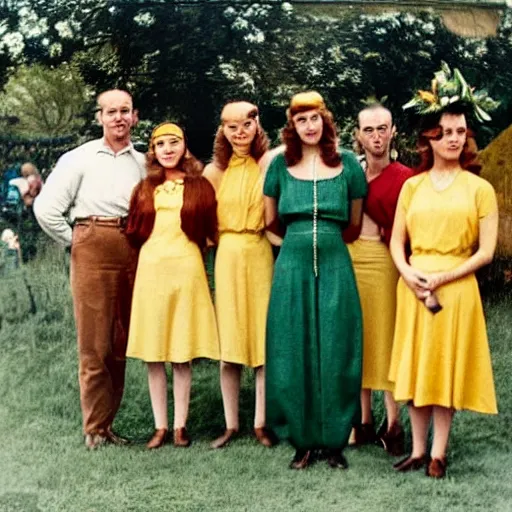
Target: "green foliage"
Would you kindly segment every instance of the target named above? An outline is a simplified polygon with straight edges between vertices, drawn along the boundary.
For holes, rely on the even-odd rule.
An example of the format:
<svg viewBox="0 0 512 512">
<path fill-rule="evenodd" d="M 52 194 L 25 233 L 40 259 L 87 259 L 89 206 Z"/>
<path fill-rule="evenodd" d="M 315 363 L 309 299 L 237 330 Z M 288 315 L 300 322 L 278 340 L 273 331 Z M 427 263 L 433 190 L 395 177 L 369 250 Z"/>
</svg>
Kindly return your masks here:
<svg viewBox="0 0 512 512">
<path fill-rule="evenodd" d="M 40 65 L 22 66 L 18 67 L 5 86 L 5 91 L 0 98 L 0 104 L 3 111 L 3 116 L 11 120 L 9 128 L 12 133 L 24 136 L 35 137 L 52 137 L 76 133 L 85 123 L 84 115 L 89 97 L 88 90 L 76 66 L 63 64 L 53 69 Z"/>
</svg>

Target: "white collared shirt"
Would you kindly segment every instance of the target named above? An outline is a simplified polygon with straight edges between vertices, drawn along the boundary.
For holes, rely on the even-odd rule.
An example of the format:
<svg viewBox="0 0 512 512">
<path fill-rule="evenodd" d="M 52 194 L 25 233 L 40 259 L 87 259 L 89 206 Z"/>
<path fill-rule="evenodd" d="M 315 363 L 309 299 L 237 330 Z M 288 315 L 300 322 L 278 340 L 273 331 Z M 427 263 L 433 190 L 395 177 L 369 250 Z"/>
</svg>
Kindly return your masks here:
<svg viewBox="0 0 512 512">
<path fill-rule="evenodd" d="M 104 139 L 98 139 L 86 143 L 62 155 L 34 203 L 34 213 L 43 230 L 56 241 L 65 246 L 71 245 L 72 233 L 71 224 L 74 219 L 93 215 L 111 217 L 127 216 L 132 190 L 146 174 L 144 155 L 136 151 L 131 143 L 117 153 L 105 144 Z"/>
</svg>

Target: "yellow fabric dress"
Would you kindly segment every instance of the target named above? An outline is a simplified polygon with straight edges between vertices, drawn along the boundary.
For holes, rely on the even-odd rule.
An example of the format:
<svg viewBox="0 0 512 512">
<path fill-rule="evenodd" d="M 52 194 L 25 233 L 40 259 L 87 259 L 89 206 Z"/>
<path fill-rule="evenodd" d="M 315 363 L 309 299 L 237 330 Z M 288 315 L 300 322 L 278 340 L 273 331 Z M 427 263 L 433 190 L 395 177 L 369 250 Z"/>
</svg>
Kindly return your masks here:
<svg viewBox="0 0 512 512">
<path fill-rule="evenodd" d="M 152 233 L 140 251 L 133 294 L 127 356 L 150 362 L 187 362 L 197 358 L 219 359 L 219 347 L 215 314 L 209 290 L 202 256 L 199 247 L 189 239 L 181 229 L 181 213 L 184 186 L 182 180 L 168 181 L 156 188 L 154 201 L 156 216 Z"/>
<path fill-rule="evenodd" d="M 215 303 L 221 350 L 221 360 L 253 367 L 262 366 L 265 361 L 265 335 L 267 311 L 271 285 L 273 266 L 273 258 L 271 246 L 264 233 L 263 180 L 259 166 L 252 157 L 240 157 L 233 154 L 223 176 L 217 195 L 219 228 L 220 236 L 215 265 Z"/>
<path fill-rule="evenodd" d="M 397 288 L 397 314 L 393 349 L 390 368 L 390 379 L 395 382 L 394 397 L 399 401 L 413 400 L 415 406 L 436 405 L 496 414 L 497 409 L 490 354 L 482 305 L 475 275 L 472 274 L 437 288 L 436 294 L 443 309 L 435 315 L 430 313 L 400 278 Z M 497 207 L 495 192 L 488 182 L 470 172 L 461 171 L 444 191 L 436 191 L 427 172 L 406 180 L 399 199 L 398 207 L 406 211 L 406 224 L 412 251 L 410 262 L 413 267 L 429 273 L 454 269 L 470 257 L 478 248 L 479 220 L 496 211 Z"/>
<path fill-rule="evenodd" d="M 388 248 L 383 241 L 361 238 L 347 245 L 353 263 L 360 299 L 363 318 L 363 359 L 362 388 L 366 389 L 392 391 L 394 386 L 388 377 L 395 324 L 396 300 L 396 288 L 398 277 L 398 272 L 393 262 Z"/>
</svg>

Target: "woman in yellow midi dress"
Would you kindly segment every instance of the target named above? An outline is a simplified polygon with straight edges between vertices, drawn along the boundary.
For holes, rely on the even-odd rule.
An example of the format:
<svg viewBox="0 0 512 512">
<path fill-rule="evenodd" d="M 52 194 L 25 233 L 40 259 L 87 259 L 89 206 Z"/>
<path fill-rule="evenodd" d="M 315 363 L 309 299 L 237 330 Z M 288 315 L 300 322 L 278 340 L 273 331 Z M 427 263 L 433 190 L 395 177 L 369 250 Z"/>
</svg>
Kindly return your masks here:
<svg viewBox="0 0 512 512">
<path fill-rule="evenodd" d="M 207 238 L 216 238 L 216 204 L 214 191 L 209 182 L 200 176 L 202 165 L 187 153 L 183 131 L 176 124 L 166 123 L 153 130 L 148 157 L 148 176 L 135 191 L 131 201 L 128 234 L 133 239 L 145 232 L 149 237 L 140 250 L 133 296 L 127 356 L 140 359 L 147 363 L 150 396 L 155 420 L 155 433 L 146 446 L 151 449 L 160 447 L 165 443 L 168 431 L 166 362 L 171 362 L 173 370 L 174 415 L 174 445 L 185 447 L 191 443 L 186 429 L 191 387 L 191 361 L 197 358 L 219 359 L 219 349 L 215 314 L 208 287 L 201 251 Z"/>
<path fill-rule="evenodd" d="M 475 142 L 468 134 L 466 116 L 457 103 L 435 117 L 427 120 L 420 135 L 419 148 L 423 155 L 423 171 L 406 181 L 399 198 L 391 242 L 391 253 L 401 276 L 397 289 L 397 313 L 393 349 L 390 367 L 390 380 L 395 383 L 394 396 L 396 400 L 408 402 L 412 428 L 413 446 L 411 455 L 395 464 L 396 471 L 408 471 L 426 467 L 426 475 L 436 478 L 444 477 L 446 470 L 446 451 L 454 412 L 463 409 L 492 414 L 497 411 L 490 355 L 482 305 L 474 272 L 492 260 L 497 238 L 497 205 L 494 190 L 490 184 L 472 172 L 475 154 L 469 149 Z M 435 313 L 427 308 L 425 302 L 434 292 L 443 310 Z M 433 440 L 429 458 L 427 454 L 427 434 L 431 419 L 433 424 Z M 404 248 L 409 239 L 412 254 L 407 262 Z"/>
<path fill-rule="evenodd" d="M 215 303 L 220 343 L 221 361 L 220 376 L 226 427 L 225 433 L 212 443 L 212 448 L 224 447 L 239 431 L 239 391 L 242 365 L 255 369 L 256 390 L 254 426 L 255 435 L 259 442 L 268 447 L 273 443 L 265 428 L 265 395 L 264 391 L 265 333 L 267 311 L 272 277 L 273 261 L 271 246 L 264 233 L 263 176 L 258 162 L 265 156 L 268 146 L 268 139 L 259 124 L 257 106 L 247 102 L 236 102 L 226 104 L 221 115 L 221 123 L 215 141 L 213 162 L 206 167 L 204 174 L 215 187 L 218 201 L 219 239 L 215 267 Z"/>
</svg>

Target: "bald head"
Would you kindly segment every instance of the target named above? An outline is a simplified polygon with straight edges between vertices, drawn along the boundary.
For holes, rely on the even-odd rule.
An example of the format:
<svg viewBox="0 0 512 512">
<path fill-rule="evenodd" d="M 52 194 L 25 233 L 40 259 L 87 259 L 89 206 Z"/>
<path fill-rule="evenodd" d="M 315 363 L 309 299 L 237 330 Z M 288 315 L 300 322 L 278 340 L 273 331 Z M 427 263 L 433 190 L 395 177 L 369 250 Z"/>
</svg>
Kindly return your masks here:
<svg viewBox="0 0 512 512">
<path fill-rule="evenodd" d="M 109 146 L 116 152 L 129 144 L 131 128 L 137 123 L 138 119 L 137 111 L 133 109 L 133 105 L 132 96 L 126 91 L 118 89 L 113 89 L 101 93 L 97 98 L 98 107 L 97 118 L 98 122 L 102 125 L 105 142 Z"/>
<path fill-rule="evenodd" d="M 112 89 L 100 93 L 97 97 L 97 106 L 99 111 L 103 111 L 104 108 L 113 102 L 117 103 L 122 102 L 129 105 L 131 110 L 133 107 L 133 102 L 131 94 L 124 90 L 120 89 Z"/>
</svg>

